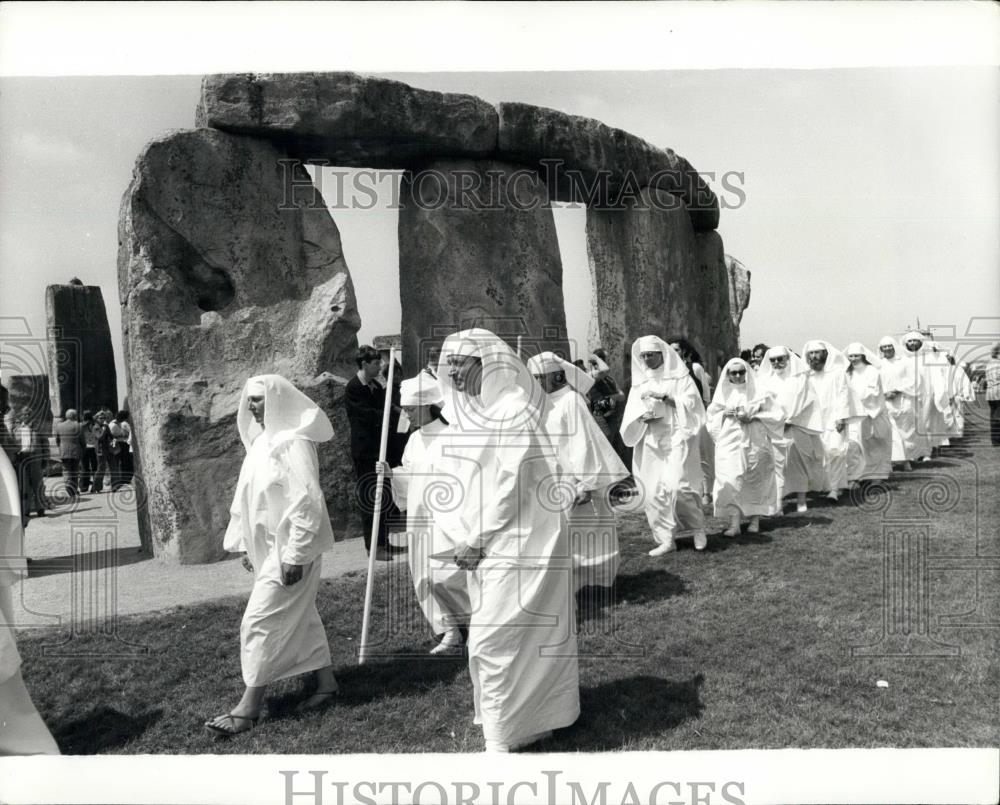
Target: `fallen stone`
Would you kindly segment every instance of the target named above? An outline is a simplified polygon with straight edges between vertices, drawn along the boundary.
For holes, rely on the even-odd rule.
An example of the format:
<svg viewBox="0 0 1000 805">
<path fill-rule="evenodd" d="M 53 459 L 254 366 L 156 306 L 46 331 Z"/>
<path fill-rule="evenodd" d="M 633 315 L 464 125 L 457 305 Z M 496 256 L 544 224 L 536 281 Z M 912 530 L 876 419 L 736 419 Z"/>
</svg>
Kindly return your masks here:
<svg viewBox="0 0 1000 805">
<path fill-rule="evenodd" d="M 734 325 L 738 327 L 741 321 L 742 316 L 749 304 L 751 289 L 750 282 L 752 273 L 738 260 L 729 255 L 725 255 L 725 263 L 729 278 L 730 309 L 733 317 Z"/>
<path fill-rule="evenodd" d="M 278 373 L 305 389 L 325 370 L 342 378 L 353 373 L 359 315 L 337 228 L 300 164 L 288 177 L 280 161 L 288 156 L 270 143 L 206 129 L 173 133 L 149 144 L 139 157 L 122 205 L 119 226 L 119 285 L 129 401 L 136 436 L 138 473 L 144 485 L 145 505 L 140 510 L 140 533 L 156 554 L 186 564 L 220 559 L 231 499 L 244 453 L 234 421 L 245 379 L 255 374 Z M 352 504 L 340 475 L 322 477 L 336 532 L 343 534 L 351 519 Z M 348 432 L 337 410 L 337 393 L 326 385 L 322 392 L 338 425 L 334 444 L 323 448 L 348 456 Z"/>
<path fill-rule="evenodd" d="M 515 349 L 520 335 L 525 358 L 547 349 L 568 354 L 562 284 L 562 266 L 553 215 L 544 186 L 518 166 L 492 161 L 444 160 L 428 164 L 424 171 L 407 176 L 402 184 L 399 217 L 400 289 L 404 370 L 409 377 L 425 364 L 430 347 L 439 346 L 448 332 L 479 325 L 498 333 Z"/>
<path fill-rule="evenodd" d="M 476 96 L 417 89 L 401 82 L 343 72 L 324 73 L 246 74 L 207 75 L 204 80 L 195 124 L 278 141 L 291 155 L 303 160 L 325 161 L 337 167 L 404 168 L 424 160 L 445 156 L 485 156 L 495 152 L 497 137 L 497 113 L 494 107 Z"/>
<path fill-rule="evenodd" d="M 117 377 L 109 324 L 101 288 L 97 286 L 86 286 L 78 280 L 65 285 L 51 285 L 46 288 L 46 308 L 47 326 L 50 337 L 48 343 L 48 358 L 52 408 L 63 417 L 67 409 L 98 411 L 102 406 L 117 412 Z"/>
</svg>

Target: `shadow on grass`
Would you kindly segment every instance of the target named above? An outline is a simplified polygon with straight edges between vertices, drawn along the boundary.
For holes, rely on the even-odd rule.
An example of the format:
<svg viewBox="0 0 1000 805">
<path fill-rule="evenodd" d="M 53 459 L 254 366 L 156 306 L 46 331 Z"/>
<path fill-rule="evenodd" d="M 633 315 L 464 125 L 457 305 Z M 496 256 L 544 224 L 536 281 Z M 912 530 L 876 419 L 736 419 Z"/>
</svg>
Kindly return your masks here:
<svg viewBox="0 0 1000 805">
<path fill-rule="evenodd" d="M 63 754 L 87 755 L 104 753 L 116 749 L 141 736 L 163 716 L 163 710 L 159 708 L 135 715 L 126 714 L 107 706 L 103 706 L 94 709 L 80 719 L 58 725 L 53 734 Z"/>
<path fill-rule="evenodd" d="M 101 570 L 113 567 L 122 567 L 151 559 L 153 558 L 140 547 L 128 547 L 84 553 L 32 559 L 28 566 L 28 579 L 79 571 Z"/>
<path fill-rule="evenodd" d="M 586 622 L 600 618 L 607 609 L 625 600 L 631 605 L 663 600 L 687 593 L 687 585 L 682 578 L 665 570 L 647 569 L 634 574 L 625 575 L 619 574 L 612 588 L 586 586 L 576 594 L 578 622 Z"/>
<path fill-rule="evenodd" d="M 790 530 L 797 530 L 811 526 L 824 525 L 822 526 L 830 525 L 833 521 L 830 517 L 811 515 L 809 513 L 801 514 L 787 514 L 779 518 L 771 518 L 765 527 L 767 531 Z"/>
<path fill-rule="evenodd" d="M 675 728 L 687 720 L 698 718 L 704 709 L 700 693 L 705 677 L 700 673 L 680 682 L 644 675 L 609 681 L 593 687 L 581 687 L 581 716 L 575 724 L 554 734 L 552 738 L 537 743 L 527 751 L 533 752 L 584 751 L 605 751 L 621 749 L 638 740 L 658 735 Z"/>
<path fill-rule="evenodd" d="M 457 675 L 468 673 L 468 660 L 464 654 L 442 657 L 428 655 L 426 650 L 407 646 L 400 649 L 400 656 L 388 658 L 372 658 L 363 666 L 353 665 L 336 669 L 336 676 L 341 692 L 336 701 L 343 706 L 356 706 L 400 696 L 422 697 L 435 688 L 450 684 Z M 294 710 L 295 706 L 315 689 L 314 677 L 308 675 L 299 690 L 292 690 L 267 699 L 268 711 L 271 718 L 300 717 Z"/>
<path fill-rule="evenodd" d="M 99 510 L 101 506 L 91 506 L 80 508 L 74 505 L 73 506 L 64 510 L 56 511 L 50 509 L 46 511 L 45 519 L 55 519 L 69 515 L 73 515 L 93 510 Z M 85 499 L 80 502 L 87 502 Z"/>
</svg>

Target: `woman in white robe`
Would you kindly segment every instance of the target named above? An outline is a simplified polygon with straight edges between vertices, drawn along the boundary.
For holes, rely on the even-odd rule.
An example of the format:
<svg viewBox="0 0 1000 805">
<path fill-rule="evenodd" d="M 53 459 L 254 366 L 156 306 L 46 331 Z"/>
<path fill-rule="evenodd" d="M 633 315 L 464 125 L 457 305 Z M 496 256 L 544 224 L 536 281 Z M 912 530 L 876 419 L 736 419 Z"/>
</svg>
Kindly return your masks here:
<svg viewBox="0 0 1000 805">
<path fill-rule="evenodd" d="M 730 519 L 730 525 L 723 534 L 730 537 L 740 534 L 742 517 L 749 517 L 748 532 L 759 533 L 759 517 L 773 514 L 777 509 L 777 490 L 772 439 L 783 436 L 785 418 L 772 392 L 759 393 L 754 373 L 748 363 L 737 357 L 726 362 L 718 387 L 708 408 L 708 429 L 715 443 L 715 476 L 713 496 L 716 516 Z"/>
<path fill-rule="evenodd" d="M 595 381 L 589 374 L 551 352 L 544 352 L 529 359 L 527 367 L 546 393 L 542 425 L 556 449 L 565 491 L 565 502 L 568 515 L 575 584 L 577 591 L 585 586 L 611 587 L 617 574 L 620 558 L 615 518 L 608 499 L 609 492 L 613 485 L 627 477 L 629 473 L 589 411 L 586 395 Z"/>
<path fill-rule="evenodd" d="M 925 431 L 919 426 L 917 406 L 917 369 L 914 360 L 905 356 L 899 343 L 891 335 L 880 339 L 879 348 L 881 356 L 880 374 L 887 410 L 892 428 L 892 444 L 891 461 L 905 471 L 912 470 L 912 462 L 930 454 L 931 448 Z"/>
<path fill-rule="evenodd" d="M 951 380 L 951 388 L 953 403 L 953 411 L 954 421 L 951 436 L 957 439 L 964 438 L 965 408 L 967 404 L 975 402 L 975 395 L 971 380 L 968 374 L 968 365 L 965 361 L 954 362 L 954 358 L 949 355 L 949 361 L 952 365 Z"/>
<path fill-rule="evenodd" d="M 435 527 L 433 504 L 437 495 L 448 494 L 448 481 L 437 474 L 442 463 L 441 447 L 448 425 L 442 414 L 443 397 L 437 377 L 424 369 L 415 377 L 403 381 L 400 387 L 400 404 L 415 429 L 411 432 L 398 467 L 392 469 L 386 464 L 381 468 L 391 481 L 392 494 L 397 507 L 407 515 L 408 561 L 416 597 L 427 620 L 436 635 L 442 635 L 439 643 L 429 652 L 433 655 L 461 654 L 464 642 L 462 629 L 469 624 L 470 608 L 466 572 L 452 563 L 434 557 L 455 552 L 459 545 L 443 530 Z"/>
<path fill-rule="evenodd" d="M 652 556 L 660 556 L 676 549 L 675 538 L 692 534 L 696 551 L 705 549 L 707 542 L 702 504 L 703 482 L 699 444 L 700 432 L 706 420 L 703 401 L 681 357 L 663 340 L 655 336 L 643 336 L 632 344 L 632 384 L 626 404 L 621 430 L 625 444 L 633 448 L 633 473 L 638 483 L 642 503 L 657 546 L 648 553 Z"/>
<path fill-rule="evenodd" d="M 12 588 L 24 573 L 24 568 L 16 559 L 22 555 L 23 535 L 21 516 L 21 503 L 16 473 L 6 453 L 0 448 L 0 756 L 46 754 L 60 754 L 57 745 L 33 704 L 21 674 L 21 658 L 16 645 Z"/>
<path fill-rule="evenodd" d="M 444 342 L 438 374 L 445 400 L 445 415 L 450 422 L 442 447 L 441 474 L 454 485 L 455 494 L 435 508 L 435 522 L 458 546 L 454 564 L 469 571 L 471 614 L 468 644 L 469 667 L 474 689 L 475 723 L 481 724 L 487 751 L 505 752 L 524 746 L 576 721 L 580 712 L 575 610 L 567 522 L 559 491 L 560 478 L 554 449 L 540 424 L 545 395 L 510 347 L 490 331 L 476 328 L 452 334 Z"/>
<path fill-rule="evenodd" d="M 236 421 L 247 455 L 240 470 L 224 544 L 227 552 L 245 552 L 244 564 L 254 575 L 254 584 L 241 625 L 241 667 L 246 689 L 239 703 L 231 711 L 205 723 L 206 729 L 219 736 L 232 736 L 256 727 L 268 683 L 314 671 L 316 678 L 316 691 L 300 705 L 300 709 L 312 709 L 329 703 L 338 692 L 327 637 L 315 603 L 321 576 L 322 554 L 333 546 L 334 537 L 320 484 L 316 443 L 331 439 L 334 431 L 324 411 L 279 374 L 251 378 L 244 388 Z"/>
<path fill-rule="evenodd" d="M 852 398 L 852 415 L 848 424 L 848 482 L 855 483 L 887 479 L 891 471 L 892 439 L 892 427 L 887 410 L 879 367 L 881 362 L 875 354 L 858 341 L 847 346 L 845 352 L 850 364 L 847 370 L 848 383 Z"/>
<path fill-rule="evenodd" d="M 809 380 L 809 368 L 801 358 L 782 345 L 768 349 L 757 373 L 757 385 L 764 391 L 773 393 L 785 418 L 784 436 L 774 439 L 778 511 L 781 512 L 785 495 L 796 494 L 798 513 L 807 511 L 806 493 L 811 489 L 819 488 L 825 481 L 823 444 L 821 438 L 823 423 L 817 396 Z"/>
</svg>

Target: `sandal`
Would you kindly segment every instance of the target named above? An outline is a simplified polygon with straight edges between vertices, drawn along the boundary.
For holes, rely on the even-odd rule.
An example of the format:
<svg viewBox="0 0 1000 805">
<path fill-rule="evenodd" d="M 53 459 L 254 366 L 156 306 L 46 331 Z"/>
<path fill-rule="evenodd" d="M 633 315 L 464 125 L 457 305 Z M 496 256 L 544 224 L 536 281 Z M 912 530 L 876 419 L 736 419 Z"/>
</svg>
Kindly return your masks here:
<svg viewBox="0 0 1000 805">
<path fill-rule="evenodd" d="M 204 726 L 208 731 L 217 736 L 224 737 L 233 737 L 239 734 L 249 731 L 257 726 L 259 722 L 259 716 L 254 718 L 240 716 L 229 713 L 217 718 L 223 719 L 222 723 L 218 724 L 213 722 L 205 722 Z M 242 722 L 248 725 L 241 728 L 237 728 L 237 722 Z M 222 725 L 226 724 L 227 719 L 229 727 Z"/>
<path fill-rule="evenodd" d="M 340 694 L 339 687 L 335 689 L 324 691 L 317 691 L 301 702 L 295 708 L 297 712 L 308 712 L 322 709 L 330 705 Z"/>
</svg>

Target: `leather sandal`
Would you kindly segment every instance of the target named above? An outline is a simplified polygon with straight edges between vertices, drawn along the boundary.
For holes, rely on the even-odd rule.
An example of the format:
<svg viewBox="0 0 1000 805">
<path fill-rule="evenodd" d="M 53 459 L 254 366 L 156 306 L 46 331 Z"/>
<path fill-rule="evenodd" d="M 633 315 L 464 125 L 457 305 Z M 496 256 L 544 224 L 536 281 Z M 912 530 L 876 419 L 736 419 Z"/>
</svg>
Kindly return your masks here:
<svg viewBox="0 0 1000 805">
<path fill-rule="evenodd" d="M 229 713 L 219 717 L 224 720 L 219 724 L 212 722 L 205 722 L 205 728 L 214 735 L 221 737 L 233 737 L 239 734 L 250 731 L 258 725 L 259 721 L 259 716 L 253 718 L 240 716 Z M 237 729 L 237 722 L 241 722 L 246 725 Z M 224 726 L 226 723 L 228 719 L 228 726 Z"/>
</svg>

